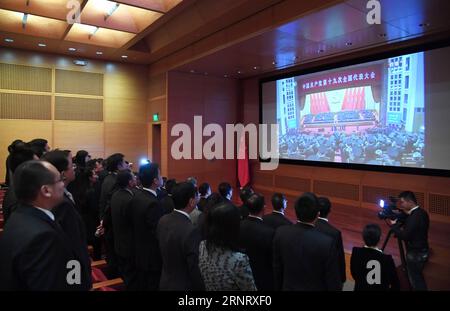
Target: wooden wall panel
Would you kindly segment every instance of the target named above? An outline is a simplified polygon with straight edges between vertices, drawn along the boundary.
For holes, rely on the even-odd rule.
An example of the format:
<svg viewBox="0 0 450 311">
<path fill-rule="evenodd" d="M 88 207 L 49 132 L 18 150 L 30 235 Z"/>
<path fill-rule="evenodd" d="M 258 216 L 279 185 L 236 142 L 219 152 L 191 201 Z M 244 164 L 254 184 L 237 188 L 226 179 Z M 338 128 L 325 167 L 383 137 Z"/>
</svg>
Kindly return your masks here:
<svg viewBox="0 0 450 311">
<path fill-rule="evenodd" d="M 3 181 L 6 173 L 5 163 L 7 156 L 7 148 L 13 140 L 20 139 L 24 141 L 29 141 L 35 138 L 43 138 L 48 140 L 51 147 L 53 147 L 52 134 L 52 121 L 28 120 L 0 120 L 0 180 Z"/>
<path fill-rule="evenodd" d="M 147 151 L 148 147 L 147 136 L 147 129 L 145 124 L 125 123 L 109 123 L 105 123 L 105 155 L 107 156 L 119 152 L 124 154 L 127 161 L 134 163 L 133 169 L 138 169 L 139 165 L 139 160 L 142 158 L 148 158 Z"/>
<path fill-rule="evenodd" d="M 52 70 L 49 68 L 42 68 L 31 66 L 25 66 L 14 64 L 0 63 L 0 89 L 19 90 L 29 91 L 48 92 L 52 90 L 51 86 L 52 80 Z"/>
<path fill-rule="evenodd" d="M 75 121 L 54 121 L 54 146 L 55 148 L 71 150 L 74 155 L 79 150 L 87 150 L 93 158 L 98 157 L 104 158 L 105 152 L 103 140 L 104 135 L 103 122 Z"/>
<path fill-rule="evenodd" d="M 52 120 L 51 109 L 51 96 L 47 95 L 33 95 L 29 94 L 7 93 L 0 93 L 0 119 L 24 119 L 47 120 Z"/>
<path fill-rule="evenodd" d="M 63 70 L 57 69 L 55 72 L 55 89 L 56 93 L 82 94 L 87 95 L 103 96 L 103 74 L 86 72 L 70 70 Z"/>
<path fill-rule="evenodd" d="M 104 78 L 104 97 L 135 99 L 142 99 L 147 100 L 148 96 L 148 73 L 145 66 L 123 65 L 114 64 L 107 68 Z"/>
<path fill-rule="evenodd" d="M 146 117 L 146 108 L 147 102 L 144 100 L 136 99 L 120 98 L 116 98 L 108 97 L 104 99 L 105 113 L 104 121 L 114 123 L 145 123 L 151 120 Z"/>
<path fill-rule="evenodd" d="M 65 120 L 88 121 L 103 121 L 103 100 L 101 99 L 83 98 L 69 97 L 55 96 L 55 120 Z"/>
</svg>

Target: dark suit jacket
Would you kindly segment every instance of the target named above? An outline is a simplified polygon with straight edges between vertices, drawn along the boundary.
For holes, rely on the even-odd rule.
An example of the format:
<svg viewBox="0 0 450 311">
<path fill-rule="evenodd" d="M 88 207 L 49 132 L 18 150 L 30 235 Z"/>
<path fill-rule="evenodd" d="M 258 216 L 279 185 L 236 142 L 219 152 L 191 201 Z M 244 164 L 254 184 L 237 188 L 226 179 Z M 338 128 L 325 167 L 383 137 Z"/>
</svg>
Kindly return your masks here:
<svg viewBox="0 0 450 311">
<path fill-rule="evenodd" d="M 398 224 L 394 225 L 392 228 L 396 235 L 398 237 L 406 242 L 406 247 L 408 252 L 414 251 L 418 252 L 427 251 L 429 247 L 428 242 L 429 216 L 425 210 L 421 208 L 418 208 L 411 213 L 406 219 L 404 225 Z"/>
<path fill-rule="evenodd" d="M 161 200 L 168 195 L 168 193 L 166 189 L 161 187 L 157 189 L 157 192 L 156 190 L 158 200 Z"/>
<path fill-rule="evenodd" d="M 292 223 L 288 218 L 281 214 L 280 213 L 272 212 L 271 214 L 267 214 L 263 216 L 263 220 L 265 224 L 271 227 L 275 230 L 279 227 L 283 225 L 292 225 Z"/>
<path fill-rule="evenodd" d="M 388 290 L 399 290 L 399 281 L 394 262 L 392 256 L 383 253 L 377 250 L 369 248 L 353 247 L 350 266 L 352 275 L 355 281 L 355 291 Z M 368 284 L 367 279 L 368 273 L 374 268 L 371 266 L 367 267 L 368 262 L 372 260 L 376 260 L 380 263 L 381 271 L 381 284 Z"/>
<path fill-rule="evenodd" d="M 204 290 L 204 285 L 201 276 L 198 263 L 199 252 L 200 236 L 198 231 L 186 216 L 174 210 L 172 213 L 165 215 L 161 218 L 157 227 L 157 234 L 163 263 L 160 284 L 160 290 L 178 290 L 182 291 L 191 290 Z"/>
<path fill-rule="evenodd" d="M 175 205 L 171 196 L 172 195 L 168 195 L 166 196 L 160 200 L 160 203 L 164 210 L 164 213 L 167 214 L 171 213 L 174 210 L 175 206 Z"/>
<path fill-rule="evenodd" d="M 156 197 L 151 193 L 142 189 L 135 190 L 135 195 L 130 203 L 131 209 L 131 217 L 134 234 L 134 242 L 136 266 L 138 270 L 158 272 L 161 271 L 161 257 L 158 245 L 158 241 L 156 235 L 156 230 L 159 219 L 164 215 L 164 211 Z"/>
<path fill-rule="evenodd" d="M 85 288 L 87 290 L 92 287 L 91 272 L 91 261 L 88 254 L 85 227 L 85 225 L 73 202 L 64 193 L 64 201 L 52 210 L 56 220 L 66 234 L 70 242 L 71 246 L 75 251 L 77 257 L 81 264 L 82 272 L 82 284 Z"/>
<path fill-rule="evenodd" d="M 133 254 L 133 228 L 131 220 L 131 207 L 130 203 L 135 194 L 132 191 L 127 189 L 118 189 L 112 196 L 110 206 L 111 209 L 112 225 L 114 237 L 114 247 L 116 254 L 124 258 L 131 258 Z"/>
<path fill-rule="evenodd" d="M 4 232 L 0 240 L 0 290 L 79 290 L 84 288 L 78 285 L 68 285 L 67 280 L 67 274 L 70 270 L 65 267 L 70 260 L 77 259 L 65 234 L 58 225 L 43 212 L 32 206 L 20 204 L 4 228 Z"/>
<path fill-rule="evenodd" d="M 239 208 L 239 209 L 241 216 L 241 220 L 245 219 L 247 218 L 249 214 L 248 207 L 244 204 L 242 204 Z"/>
<path fill-rule="evenodd" d="M 3 200 L 2 207 L 2 211 L 4 219 L 4 223 L 6 223 L 9 218 L 14 210 L 15 210 L 17 203 L 17 199 L 12 185 L 11 185 L 6 192 Z"/>
<path fill-rule="evenodd" d="M 202 198 L 204 197 L 200 198 L 199 203 L 198 201 L 197 207 L 201 212 L 205 212 L 204 210 L 207 203 L 207 198 Z"/>
<path fill-rule="evenodd" d="M 319 218 L 316 223 L 316 227 L 319 231 L 328 235 L 334 239 L 337 248 L 337 252 L 342 283 L 346 282 L 346 275 L 345 256 L 343 244 L 342 236 L 341 232 L 326 221 Z"/>
<path fill-rule="evenodd" d="M 240 246 L 247 255 L 248 255 L 256 286 L 258 290 L 274 290 L 273 272 L 272 245 L 275 231 L 272 228 L 264 224 L 262 220 L 250 216 L 240 222 Z"/>
<path fill-rule="evenodd" d="M 104 214 L 106 213 L 106 209 L 109 208 L 109 203 L 112 195 L 115 189 L 116 182 L 117 178 L 117 174 L 113 173 L 109 173 L 104 179 L 101 186 L 101 190 L 99 202 L 99 211 L 100 215 L 99 216 L 101 220 L 104 218 Z"/>
<path fill-rule="evenodd" d="M 320 232 L 315 228 L 309 225 L 298 223 L 291 226 L 283 226 L 278 228 L 275 234 L 274 243 L 274 270 L 275 288 L 285 290 L 308 290 L 312 291 L 335 290 L 341 290 L 342 286 L 337 259 L 336 247 L 332 238 Z"/>
</svg>

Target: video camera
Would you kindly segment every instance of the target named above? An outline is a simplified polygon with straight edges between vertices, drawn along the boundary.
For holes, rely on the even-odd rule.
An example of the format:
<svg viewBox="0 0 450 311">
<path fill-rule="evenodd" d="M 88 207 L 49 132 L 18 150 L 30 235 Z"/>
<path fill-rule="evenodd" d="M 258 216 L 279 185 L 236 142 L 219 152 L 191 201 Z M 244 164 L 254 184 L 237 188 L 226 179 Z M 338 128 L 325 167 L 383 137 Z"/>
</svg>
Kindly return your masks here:
<svg viewBox="0 0 450 311">
<path fill-rule="evenodd" d="M 378 217 L 383 220 L 388 219 L 392 220 L 396 220 L 401 223 L 403 223 L 406 219 L 407 215 L 403 212 L 397 208 L 397 203 L 398 199 L 397 198 L 393 196 L 389 196 L 389 202 L 382 200 L 379 201 L 379 206 L 381 207 L 381 211 L 378 212 Z"/>
</svg>

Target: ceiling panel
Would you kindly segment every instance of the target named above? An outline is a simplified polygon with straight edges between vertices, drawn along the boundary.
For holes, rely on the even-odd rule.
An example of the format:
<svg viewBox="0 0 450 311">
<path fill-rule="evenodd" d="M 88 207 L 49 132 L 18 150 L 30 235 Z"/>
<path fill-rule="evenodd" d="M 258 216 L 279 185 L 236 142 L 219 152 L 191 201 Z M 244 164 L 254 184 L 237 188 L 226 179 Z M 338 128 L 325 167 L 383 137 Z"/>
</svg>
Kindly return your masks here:
<svg viewBox="0 0 450 311">
<path fill-rule="evenodd" d="M 112 29 L 134 33 L 138 33 L 142 31 L 163 15 L 163 14 L 123 4 L 119 4 L 111 16 L 107 16 L 107 12 L 109 8 L 114 7 L 114 2 L 103 0 L 89 0 L 82 13 L 82 23 Z"/>
<path fill-rule="evenodd" d="M 3 31 L 25 34 L 39 37 L 61 39 L 67 27 L 65 22 L 53 19 L 27 14 L 26 22 L 24 24 L 24 13 L 22 13 L 0 9 L 0 29 Z"/>
<path fill-rule="evenodd" d="M 29 0 L 31 1 L 23 0 L 0 0 L 0 8 L 17 11 L 18 12 L 23 12 L 46 17 L 54 18 L 62 20 L 66 20 L 67 15 L 71 8 L 67 8 L 68 0 Z M 82 0 L 76 0 L 81 4 Z"/>
<path fill-rule="evenodd" d="M 369 26 L 366 20 L 366 15 L 360 11 L 343 3 L 303 17 L 295 21 L 279 27 L 279 30 L 290 34 L 301 40 L 305 39 L 316 42 L 319 42 L 349 33 Z"/>
<path fill-rule="evenodd" d="M 67 35 L 66 40 L 80 43 L 111 47 L 118 48 L 122 46 L 134 37 L 136 35 L 129 33 L 115 30 L 100 28 L 92 35 L 90 35 L 96 27 L 82 24 L 74 24 Z"/>
</svg>

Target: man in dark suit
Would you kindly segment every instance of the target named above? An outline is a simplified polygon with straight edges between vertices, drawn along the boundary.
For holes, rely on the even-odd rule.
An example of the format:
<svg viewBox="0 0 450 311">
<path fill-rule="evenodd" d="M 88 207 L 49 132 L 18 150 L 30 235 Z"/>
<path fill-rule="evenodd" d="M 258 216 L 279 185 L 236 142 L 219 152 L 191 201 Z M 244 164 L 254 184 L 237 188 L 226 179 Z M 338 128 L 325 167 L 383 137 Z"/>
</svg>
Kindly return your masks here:
<svg viewBox="0 0 450 311">
<path fill-rule="evenodd" d="M 198 196 L 197 191 L 193 184 L 189 182 L 183 182 L 175 186 L 173 190 L 173 199 L 175 204 L 175 208 L 173 212 L 162 217 L 157 227 L 157 234 L 163 263 L 160 284 L 160 290 L 177 290 L 181 291 L 194 290 L 204 290 L 204 285 L 201 276 L 198 264 L 200 237 L 199 231 L 194 226 L 189 215 L 196 206 Z"/>
<path fill-rule="evenodd" d="M 413 192 L 409 191 L 404 191 L 399 196 L 399 209 L 406 213 L 408 216 L 404 224 L 396 223 L 396 221 L 391 222 L 393 226 L 392 229 L 395 233 L 397 237 L 406 243 L 406 261 L 409 280 L 413 290 L 427 290 L 427 286 L 423 274 L 423 270 L 429 256 L 428 234 L 429 226 L 429 217 L 426 211 L 418 206 L 417 200 Z"/>
<path fill-rule="evenodd" d="M 330 212 L 331 208 L 331 203 L 328 198 L 324 197 L 318 198 L 320 209 L 318 218 L 315 224 L 317 229 L 319 231 L 328 235 L 334 239 L 337 249 L 338 258 L 338 262 L 340 270 L 341 278 L 342 283 L 345 283 L 346 279 L 345 255 L 344 250 L 342 236 L 341 232 L 329 223 L 328 216 Z"/>
<path fill-rule="evenodd" d="M 352 275 L 355 281 L 355 291 L 366 291 L 389 290 L 399 290 L 399 281 L 392 256 L 385 254 L 379 249 L 377 247 L 381 237 L 381 230 L 379 226 L 375 224 L 370 224 L 365 226 L 362 234 L 365 243 L 365 247 L 353 247 L 350 265 Z"/>
<path fill-rule="evenodd" d="M 76 207 L 72 194 L 66 189 L 67 185 L 75 179 L 75 174 L 72 162 L 72 157 L 70 151 L 55 150 L 50 152 L 45 153 L 42 159 L 52 164 L 60 173 L 64 181 L 64 198 L 63 202 L 55 207 L 53 211 L 55 218 L 68 237 L 74 249 L 81 264 L 82 276 L 82 284 L 86 290 L 92 288 L 91 271 L 91 261 L 88 252 L 87 247 L 86 228 L 82 218 Z"/>
<path fill-rule="evenodd" d="M 332 238 L 318 231 L 315 227 L 315 222 L 319 214 L 319 205 L 317 197 L 312 193 L 305 193 L 295 202 L 295 209 L 298 221 L 297 224 L 290 226 L 282 226 L 278 228 L 275 234 L 274 243 L 273 263 L 274 269 L 275 289 L 290 290 L 314 290 L 318 291 L 329 290 L 337 291 L 342 289 L 341 277 L 339 272 L 339 268 L 337 264 L 337 253 L 335 244 Z"/>
<path fill-rule="evenodd" d="M 72 265 L 77 259 L 65 234 L 55 221 L 51 210 L 63 200 L 64 184 L 62 177 L 55 167 L 46 161 L 28 161 L 18 167 L 13 178 L 17 198 L 19 202 L 16 210 L 4 228 L 4 232 L 0 240 L 0 290 L 75 290 L 86 289 L 83 285 L 79 283 L 81 276 Z"/>
<path fill-rule="evenodd" d="M 134 243 L 138 288 L 140 290 L 157 290 L 159 286 L 162 265 L 160 252 L 156 235 L 156 230 L 158 222 L 165 212 L 157 199 L 156 189 L 161 185 L 162 181 L 158 164 L 154 163 L 148 163 L 139 167 L 139 178 L 143 187 L 142 189 L 137 189 L 133 198 L 130 204 L 131 208 L 131 217 L 134 234 Z"/>
<path fill-rule="evenodd" d="M 176 184 L 176 180 L 174 179 L 168 179 L 166 183 L 166 187 L 167 195 L 160 199 L 160 203 L 164 210 L 164 214 L 169 214 L 174 210 L 175 206 L 173 201 L 172 194 L 173 189 Z"/>
<path fill-rule="evenodd" d="M 134 260 L 133 235 L 133 229 L 131 221 L 131 208 L 130 203 L 134 195 L 132 189 L 134 189 L 136 185 L 136 178 L 132 172 L 128 170 L 122 170 L 117 175 L 117 184 L 118 190 L 113 193 L 110 204 L 112 221 L 112 225 L 114 237 L 114 249 L 117 256 L 119 271 L 128 290 L 133 290 L 136 284 L 136 272 Z"/>
<path fill-rule="evenodd" d="M 128 165 L 124 158 L 124 155 L 120 153 L 115 153 L 107 158 L 106 162 L 107 164 L 106 168 L 109 174 L 104 179 L 102 183 L 99 202 L 99 211 L 100 227 L 104 229 L 104 236 L 106 252 L 106 260 L 108 264 L 108 277 L 111 278 L 117 277 L 119 273 L 118 268 L 118 260 L 114 248 L 114 238 L 112 226 L 110 203 L 112 195 L 117 188 L 116 187 L 117 175 L 119 171 L 127 169 Z"/>
<path fill-rule="evenodd" d="M 207 199 L 211 194 L 211 188 L 209 184 L 205 182 L 206 183 L 202 183 L 199 188 L 200 199 L 197 205 L 198 210 L 202 212 L 205 212 L 205 207 L 207 203 Z"/>
<path fill-rule="evenodd" d="M 247 200 L 247 205 L 249 212 L 249 216 L 245 219 L 241 221 L 240 228 L 240 246 L 248 256 L 255 281 L 255 284 L 258 290 L 264 290 L 266 291 L 274 289 L 273 276 L 272 246 L 275 230 L 263 223 L 263 219 L 261 218 L 264 213 L 265 204 L 263 195 L 253 193 Z"/>
<path fill-rule="evenodd" d="M 242 203 L 242 204 L 239 208 L 241 216 L 241 219 L 244 219 L 248 217 L 249 213 L 248 208 L 246 204 L 247 199 L 254 193 L 253 189 L 249 186 L 246 186 L 240 190 L 240 199 Z"/>
<path fill-rule="evenodd" d="M 231 201 L 233 193 L 233 190 L 231 186 L 228 182 L 223 182 L 219 184 L 218 191 L 219 193 L 225 200 L 230 201 Z"/>
<path fill-rule="evenodd" d="M 271 200 L 273 208 L 273 212 L 270 214 L 264 215 L 263 218 L 264 223 L 271 227 L 275 230 L 280 226 L 285 225 L 292 225 L 291 221 L 285 217 L 284 212 L 287 206 L 287 201 L 284 195 L 280 193 L 274 193 Z"/>
</svg>

